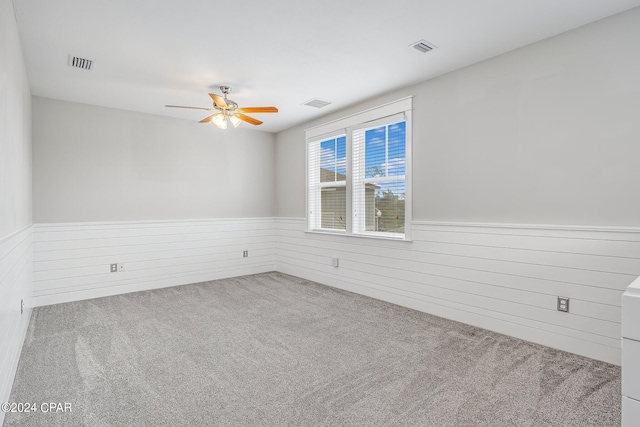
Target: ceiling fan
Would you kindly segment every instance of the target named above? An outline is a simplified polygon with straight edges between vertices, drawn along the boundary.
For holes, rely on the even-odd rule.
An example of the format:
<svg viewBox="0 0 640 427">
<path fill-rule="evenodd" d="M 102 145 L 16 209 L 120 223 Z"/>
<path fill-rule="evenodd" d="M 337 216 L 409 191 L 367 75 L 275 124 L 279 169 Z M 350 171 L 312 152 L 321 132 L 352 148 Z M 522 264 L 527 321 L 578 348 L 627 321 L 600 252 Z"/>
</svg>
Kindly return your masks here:
<svg viewBox="0 0 640 427">
<path fill-rule="evenodd" d="M 227 95 L 231 92 L 231 88 L 227 86 L 219 86 L 223 96 L 211 93 L 209 94 L 213 101 L 213 106 L 209 108 L 171 105 L 165 105 L 165 107 L 195 109 L 209 111 L 217 111 L 217 112 L 201 120 L 199 123 L 204 123 L 213 122 L 219 129 L 227 129 L 227 120 L 231 122 L 234 127 L 238 127 L 243 121 L 257 126 L 264 123 L 243 113 L 277 113 L 278 109 L 272 106 L 266 107 L 247 107 L 239 108 L 237 103 L 227 98 Z"/>
</svg>

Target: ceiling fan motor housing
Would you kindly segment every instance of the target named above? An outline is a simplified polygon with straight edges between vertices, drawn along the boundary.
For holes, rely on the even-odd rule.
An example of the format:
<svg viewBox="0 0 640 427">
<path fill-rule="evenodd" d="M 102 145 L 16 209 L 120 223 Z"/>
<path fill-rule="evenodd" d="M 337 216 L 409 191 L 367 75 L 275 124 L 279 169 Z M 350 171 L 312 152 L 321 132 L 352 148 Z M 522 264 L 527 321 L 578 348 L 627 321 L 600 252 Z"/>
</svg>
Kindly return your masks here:
<svg viewBox="0 0 640 427">
<path fill-rule="evenodd" d="M 226 104 L 227 102 L 227 107 L 221 107 L 217 106 L 214 102 L 214 107 L 220 110 L 227 111 L 232 111 L 238 108 L 238 104 L 234 101 L 227 98 L 227 95 L 231 92 L 231 88 L 228 86 L 220 86 L 220 89 L 224 97 Z"/>
<path fill-rule="evenodd" d="M 238 108 L 238 104 L 234 101 L 227 99 L 226 100 L 227 106 L 226 108 L 222 107 L 217 107 L 216 105 L 216 108 L 220 108 L 224 110 L 230 111 L 234 110 Z"/>
</svg>

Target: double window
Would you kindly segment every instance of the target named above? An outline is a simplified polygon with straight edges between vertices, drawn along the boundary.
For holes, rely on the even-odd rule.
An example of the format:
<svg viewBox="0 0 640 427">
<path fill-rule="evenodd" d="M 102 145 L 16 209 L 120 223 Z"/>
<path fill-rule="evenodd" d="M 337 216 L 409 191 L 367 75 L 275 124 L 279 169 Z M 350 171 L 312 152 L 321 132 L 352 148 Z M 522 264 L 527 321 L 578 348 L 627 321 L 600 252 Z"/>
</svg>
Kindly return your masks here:
<svg viewBox="0 0 640 427">
<path fill-rule="evenodd" d="M 314 128 L 307 130 L 307 212 L 308 230 L 313 231 L 402 239 L 409 239 L 410 207 L 411 97 L 398 101 Z"/>
</svg>

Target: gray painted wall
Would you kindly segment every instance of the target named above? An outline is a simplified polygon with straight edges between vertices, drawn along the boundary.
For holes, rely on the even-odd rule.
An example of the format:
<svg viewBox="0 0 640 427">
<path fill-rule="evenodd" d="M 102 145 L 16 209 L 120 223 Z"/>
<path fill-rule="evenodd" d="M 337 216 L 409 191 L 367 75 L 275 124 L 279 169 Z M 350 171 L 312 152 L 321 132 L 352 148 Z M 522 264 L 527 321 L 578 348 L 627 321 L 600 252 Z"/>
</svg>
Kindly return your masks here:
<svg viewBox="0 0 640 427">
<path fill-rule="evenodd" d="M 214 126 L 188 121 L 37 97 L 33 97 L 34 221 L 40 223 L 65 222 L 248 217 L 274 216 L 275 210 L 274 165 L 274 134 L 246 129 L 246 125 L 221 131 Z"/>
<path fill-rule="evenodd" d="M 640 7 L 459 70 L 369 101 L 279 133 L 276 138 L 276 164 L 277 216 L 303 218 L 305 203 L 305 162 L 304 129 L 355 112 L 409 95 L 414 95 L 413 132 L 413 216 L 413 220 L 633 226 L 640 226 L 640 199 L 637 195 L 640 182 L 640 119 L 640 55 L 636 54 L 640 31 Z"/>
<path fill-rule="evenodd" d="M 32 224 L 31 159 L 31 108 L 30 89 L 13 12 L 11 2 L 3 0 L 0 6 L 0 171 L 0 240 Z"/>
</svg>

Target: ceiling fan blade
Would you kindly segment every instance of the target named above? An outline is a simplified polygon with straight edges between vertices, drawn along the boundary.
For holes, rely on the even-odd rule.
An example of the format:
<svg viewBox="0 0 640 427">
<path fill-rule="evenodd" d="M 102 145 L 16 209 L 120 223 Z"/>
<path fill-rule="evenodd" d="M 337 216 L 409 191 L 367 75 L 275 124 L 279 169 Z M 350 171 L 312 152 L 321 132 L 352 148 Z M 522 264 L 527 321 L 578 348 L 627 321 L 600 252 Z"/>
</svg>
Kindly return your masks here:
<svg viewBox="0 0 640 427">
<path fill-rule="evenodd" d="M 277 108 L 272 106 L 267 106 L 269 107 L 246 107 L 238 108 L 236 111 L 247 113 L 277 113 L 278 109 Z"/>
<path fill-rule="evenodd" d="M 210 93 L 209 95 L 213 100 L 216 106 L 221 107 L 225 107 L 223 108 L 229 107 L 224 99 L 224 98 L 216 94 L 212 94 Z"/>
<path fill-rule="evenodd" d="M 211 115 L 205 118 L 198 122 L 201 123 L 206 123 L 211 122 L 213 118 L 217 113 L 212 115 Z"/>
<path fill-rule="evenodd" d="M 169 105 L 165 105 L 165 107 L 176 108 L 180 108 L 193 109 L 211 111 L 215 109 L 213 108 L 193 107 L 189 106 L 185 106 Z"/>
<path fill-rule="evenodd" d="M 253 118 L 240 113 L 236 113 L 238 114 L 235 114 L 238 118 L 248 123 L 255 125 L 259 125 L 263 123 L 263 122 Z"/>
</svg>

